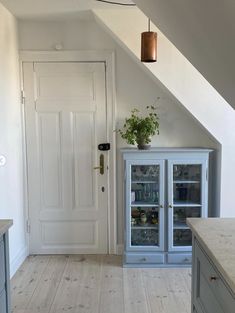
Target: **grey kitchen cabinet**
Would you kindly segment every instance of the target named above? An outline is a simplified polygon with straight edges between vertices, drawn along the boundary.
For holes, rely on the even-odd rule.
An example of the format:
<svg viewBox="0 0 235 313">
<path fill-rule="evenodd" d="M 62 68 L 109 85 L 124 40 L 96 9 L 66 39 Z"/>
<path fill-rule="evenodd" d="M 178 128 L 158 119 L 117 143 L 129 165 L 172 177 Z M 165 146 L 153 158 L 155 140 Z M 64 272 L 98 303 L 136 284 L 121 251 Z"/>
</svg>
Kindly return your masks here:
<svg viewBox="0 0 235 313">
<path fill-rule="evenodd" d="M 194 239 L 194 252 L 193 273 L 192 294 L 193 304 L 193 308 L 192 312 L 196 312 L 207 313 L 235 313 L 235 301 L 234 297 L 224 281 L 223 278 L 217 269 L 213 262 L 207 255 L 196 239 Z"/>
<path fill-rule="evenodd" d="M 178 148 L 153 148 L 149 150 L 122 149 L 124 163 L 125 181 L 124 187 L 125 201 L 125 229 L 124 266 L 144 266 L 148 267 L 169 266 L 183 266 L 190 265 L 192 260 L 191 252 L 192 250 L 192 236 L 190 228 L 186 225 L 186 218 L 191 217 L 206 217 L 208 209 L 208 175 L 209 153 L 212 151 L 208 149 Z"/>
<path fill-rule="evenodd" d="M 8 236 L 8 230 L 11 225 L 12 225 L 12 221 L 10 220 L 0 220 L 0 312 L 3 313 L 10 313 L 10 288 L 9 267 L 9 255 Z"/>
<path fill-rule="evenodd" d="M 198 218 L 194 219 L 188 218 L 187 223 L 192 231 L 193 237 L 193 242 L 192 279 L 192 295 L 191 299 L 192 303 L 192 313 L 235 313 L 235 235 L 234 231 L 235 227 L 235 218 Z"/>
</svg>

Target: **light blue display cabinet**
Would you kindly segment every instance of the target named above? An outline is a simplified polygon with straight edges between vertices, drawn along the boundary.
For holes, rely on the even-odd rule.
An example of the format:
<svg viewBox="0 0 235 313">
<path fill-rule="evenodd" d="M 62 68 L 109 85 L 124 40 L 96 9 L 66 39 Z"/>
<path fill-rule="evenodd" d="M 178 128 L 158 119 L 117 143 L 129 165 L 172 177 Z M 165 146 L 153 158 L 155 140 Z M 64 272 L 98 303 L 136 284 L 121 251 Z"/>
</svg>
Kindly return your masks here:
<svg viewBox="0 0 235 313">
<path fill-rule="evenodd" d="M 149 150 L 122 149 L 124 163 L 125 181 L 124 187 L 125 201 L 125 235 L 124 266 L 144 266 L 149 267 L 182 265 L 183 266 L 191 264 L 192 238 L 191 230 L 186 224 L 186 218 L 191 217 L 207 217 L 208 207 L 208 174 L 209 154 L 212 150 L 207 149 L 179 148 L 153 148 Z"/>
</svg>

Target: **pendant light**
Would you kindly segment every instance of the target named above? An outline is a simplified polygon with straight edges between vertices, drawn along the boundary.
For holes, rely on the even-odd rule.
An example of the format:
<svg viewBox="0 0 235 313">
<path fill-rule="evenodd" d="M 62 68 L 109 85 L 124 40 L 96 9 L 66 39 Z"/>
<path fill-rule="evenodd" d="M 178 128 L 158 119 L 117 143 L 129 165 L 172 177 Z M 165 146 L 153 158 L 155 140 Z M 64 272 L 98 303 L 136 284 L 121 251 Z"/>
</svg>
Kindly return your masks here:
<svg viewBox="0 0 235 313">
<path fill-rule="evenodd" d="M 146 63 L 156 62 L 157 60 L 157 33 L 155 32 L 150 31 L 150 19 L 148 19 L 148 31 L 146 32 L 141 33 L 141 62 L 148 62 Z"/>
</svg>

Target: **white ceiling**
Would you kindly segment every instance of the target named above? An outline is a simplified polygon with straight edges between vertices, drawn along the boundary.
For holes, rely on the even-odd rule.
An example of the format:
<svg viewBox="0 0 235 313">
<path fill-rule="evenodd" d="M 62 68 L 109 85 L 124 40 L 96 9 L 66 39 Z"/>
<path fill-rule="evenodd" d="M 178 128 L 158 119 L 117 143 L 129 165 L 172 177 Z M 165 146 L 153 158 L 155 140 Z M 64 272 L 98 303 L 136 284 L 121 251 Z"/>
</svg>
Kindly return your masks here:
<svg viewBox="0 0 235 313">
<path fill-rule="evenodd" d="M 84 13 L 92 9 L 103 8 L 127 8 L 129 7 L 108 4 L 102 3 L 95 0 L 0 0 L 0 1 L 12 14 L 21 19 L 53 19 L 58 18 L 77 17 L 88 19 L 91 15 L 88 13 Z M 126 3 L 134 3 L 130 0 L 112 0 L 117 2 Z"/>
</svg>

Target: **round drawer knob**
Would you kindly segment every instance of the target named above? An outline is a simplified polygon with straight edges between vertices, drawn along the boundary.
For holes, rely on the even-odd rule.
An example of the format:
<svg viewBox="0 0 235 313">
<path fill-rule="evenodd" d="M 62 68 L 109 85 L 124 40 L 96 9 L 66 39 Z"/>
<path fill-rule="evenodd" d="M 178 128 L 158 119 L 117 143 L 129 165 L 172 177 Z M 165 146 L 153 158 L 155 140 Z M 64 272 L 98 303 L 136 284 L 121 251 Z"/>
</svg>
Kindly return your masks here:
<svg viewBox="0 0 235 313">
<path fill-rule="evenodd" d="M 217 277 L 215 276 L 210 276 L 210 281 L 212 282 L 217 280 Z"/>
</svg>

